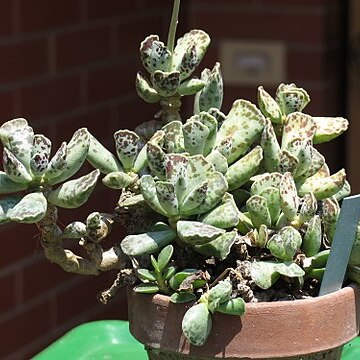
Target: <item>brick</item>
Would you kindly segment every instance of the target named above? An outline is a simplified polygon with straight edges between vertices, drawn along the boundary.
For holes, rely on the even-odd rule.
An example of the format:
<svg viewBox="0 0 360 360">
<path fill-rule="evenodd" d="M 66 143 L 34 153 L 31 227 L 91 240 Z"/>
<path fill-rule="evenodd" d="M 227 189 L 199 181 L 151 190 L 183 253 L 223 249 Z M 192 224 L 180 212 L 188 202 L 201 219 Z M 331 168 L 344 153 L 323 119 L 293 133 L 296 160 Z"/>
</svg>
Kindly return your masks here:
<svg viewBox="0 0 360 360">
<path fill-rule="evenodd" d="M 0 349 L 0 357 L 4 358 L 12 352 L 14 352 L 24 346 L 35 340 L 40 336 L 47 333 L 51 330 L 49 319 L 50 308 L 49 303 L 46 301 L 26 310 L 13 318 L 0 323 L 0 333 L 2 337 Z"/>
<path fill-rule="evenodd" d="M 5 313 L 9 311 L 11 308 L 15 306 L 16 299 L 15 298 L 15 278 L 14 274 L 10 274 L 10 275 L 2 277 L 0 277 L 0 287 L 1 291 L 0 304 L 0 315 Z"/>
<path fill-rule="evenodd" d="M 130 1 L 107 0 L 100 3 L 98 0 L 87 0 L 88 11 L 88 15 L 89 19 L 93 20 L 94 19 L 98 19 L 110 17 L 126 16 L 127 14 L 135 12 L 138 8 L 136 0 Z"/>
<path fill-rule="evenodd" d="M 68 111 L 78 107 L 80 103 L 80 77 L 75 75 L 71 76 L 51 79 L 35 85 L 25 87 L 20 90 L 21 96 L 21 111 L 28 120 L 52 115 L 57 115 L 62 112 Z"/>
<path fill-rule="evenodd" d="M 20 0 L 20 27 L 22 32 L 38 31 L 59 28 L 79 22 L 81 17 L 80 10 L 79 0 L 65 0 L 59 1 L 37 0 L 27 1 L 29 0 Z"/>
<path fill-rule="evenodd" d="M 12 27 L 13 13 L 12 15 L 13 7 L 13 1 L 11 0 L 2 0 L 0 3 L 0 14 L 2 14 L 1 18 L 0 27 L 0 37 L 4 37 L 10 35 L 12 32 Z"/>
<path fill-rule="evenodd" d="M 28 40 L 0 46 L 0 51 L 1 55 L 0 60 L 0 83 L 5 84 L 3 83 L 18 81 L 31 77 L 46 73 L 48 69 L 47 44 L 46 38 L 32 41 Z"/>
<path fill-rule="evenodd" d="M 89 103 L 93 104 L 100 101 L 104 101 L 113 98 L 119 97 L 126 94 L 135 94 L 135 80 L 137 68 L 133 62 L 127 62 L 125 63 L 119 63 L 103 67 L 89 72 L 88 79 L 88 99 Z"/>
<path fill-rule="evenodd" d="M 87 65 L 106 58 L 110 56 L 110 30 L 106 27 L 102 27 L 100 28 L 83 30 L 81 31 L 76 31 L 60 35 L 56 39 L 56 65 L 57 69 L 63 69 L 83 65 Z"/>
</svg>

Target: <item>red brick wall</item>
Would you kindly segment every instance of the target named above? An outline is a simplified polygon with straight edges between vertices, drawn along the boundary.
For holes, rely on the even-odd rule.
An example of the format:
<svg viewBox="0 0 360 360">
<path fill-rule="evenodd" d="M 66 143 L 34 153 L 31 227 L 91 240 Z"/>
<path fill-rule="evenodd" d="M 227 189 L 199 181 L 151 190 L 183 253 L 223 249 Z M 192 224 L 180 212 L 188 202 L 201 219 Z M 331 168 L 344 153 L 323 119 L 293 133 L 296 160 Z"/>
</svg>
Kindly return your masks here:
<svg viewBox="0 0 360 360">
<path fill-rule="evenodd" d="M 1 0 L 0 5 L 0 110 L 1 122 L 20 116 L 27 118 L 37 132 L 45 134 L 53 140 L 55 149 L 63 141 L 68 139 L 77 128 L 86 126 L 106 144 L 112 146 L 112 133 L 119 128 L 132 127 L 141 122 L 150 119 L 158 108 L 144 103 L 134 93 L 134 76 L 140 67 L 137 50 L 139 42 L 149 33 L 161 33 L 164 40 L 168 22 L 167 16 L 172 5 L 170 0 L 64 0 L 60 1 L 38 0 Z M 341 60 L 339 53 L 341 22 L 340 0 L 182 0 L 181 33 L 192 26 L 208 31 L 214 41 L 202 65 L 211 67 L 218 58 L 218 46 L 222 38 L 285 40 L 287 47 L 287 79 L 309 90 L 313 100 L 309 110 L 316 114 L 340 115 L 342 90 L 338 86 Z M 39 351 L 76 324 L 94 319 L 127 317 L 124 293 L 112 305 L 105 307 L 97 304 L 95 297 L 98 291 L 110 284 L 114 274 L 88 278 L 66 274 L 56 266 L 45 261 L 37 237 L 37 229 L 33 226 L 16 226 L 12 224 L 0 227 L 1 246 L 0 257 L 0 358 L 13 359 L 26 359 Z M 83 219 L 90 212 L 96 210 L 111 210 L 117 198 L 116 192 L 106 191 L 100 186 L 88 204 L 76 211 L 62 211 L 62 218 L 65 224 L 70 221 Z M 226 87 L 224 109 L 226 113 L 234 99 L 243 97 L 255 101 L 256 88 Z M 333 162 L 336 166 L 339 159 L 333 157 Z"/>
<path fill-rule="evenodd" d="M 165 0 L 63 0 L 59 1 L 39 0 L 0 0 L 0 109 L 1 123 L 16 117 L 25 117 L 38 133 L 43 133 L 52 139 L 55 150 L 62 141 L 68 141 L 74 131 L 80 127 L 86 126 L 106 144 L 112 147 L 112 133 L 119 128 L 131 128 L 151 117 L 157 110 L 157 106 L 150 106 L 138 99 L 134 89 L 135 74 L 140 67 L 138 56 L 139 42 L 150 33 L 159 33 L 164 38 L 168 24 L 167 18 L 172 4 Z M 74 276 L 63 272 L 60 268 L 44 260 L 37 236 L 37 228 L 31 225 L 18 226 L 12 224 L 0 227 L 1 248 L 0 259 L 0 359 L 28 359 L 69 329 L 82 322 L 94 319 L 115 318 L 126 318 L 126 305 L 124 293 L 120 295 L 114 304 L 107 306 L 99 305 L 96 300 L 97 292 L 110 285 L 115 274 L 107 274 L 97 277 Z M 63 223 L 83 219 L 93 210 L 111 211 L 119 195 L 100 186 L 90 203 L 75 212 L 63 211 Z"/>
</svg>

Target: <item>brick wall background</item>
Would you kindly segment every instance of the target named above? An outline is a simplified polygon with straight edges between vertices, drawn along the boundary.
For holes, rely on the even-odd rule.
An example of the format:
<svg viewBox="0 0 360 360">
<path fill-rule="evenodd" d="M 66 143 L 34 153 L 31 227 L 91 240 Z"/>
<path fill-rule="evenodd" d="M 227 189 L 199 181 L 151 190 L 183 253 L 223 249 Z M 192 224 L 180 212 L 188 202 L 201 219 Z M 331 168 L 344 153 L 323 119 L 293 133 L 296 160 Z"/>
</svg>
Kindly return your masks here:
<svg viewBox="0 0 360 360">
<path fill-rule="evenodd" d="M 130 1 L 110 0 L 0 0 L 0 110 L 1 122 L 17 117 L 25 117 L 38 133 L 43 133 L 52 139 L 56 149 L 62 141 L 68 140 L 76 129 L 86 125 L 107 147 L 112 148 L 112 133 L 120 128 L 131 128 L 152 117 L 158 107 L 146 104 L 136 97 L 134 89 L 135 74 L 140 67 L 137 50 L 140 41 L 149 33 L 158 33 L 165 40 L 172 2 L 168 0 L 134 0 Z M 343 115 L 343 57 L 344 3 L 340 0 L 190 0 L 182 2 L 180 34 L 191 27 L 202 28 L 212 36 L 212 45 L 202 65 L 211 68 L 219 56 L 218 49 L 222 39 L 237 38 L 245 40 L 283 40 L 287 48 L 287 80 L 306 88 L 313 99 L 308 111 L 317 115 Z M 38 240 L 36 227 L 10 225 L 0 227 L 1 248 L 0 257 L 0 358 L 13 359 L 26 359 L 39 351 L 69 329 L 82 322 L 94 319 L 126 318 L 126 296 L 122 293 L 113 304 L 105 307 L 96 303 L 96 292 L 111 284 L 113 273 L 90 278 L 67 274 L 44 260 Z M 75 212 L 63 212 L 64 223 L 82 219 L 93 210 L 110 210 L 117 199 L 117 193 L 106 191 L 101 185 L 93 195 L 91 202 Z M 234 99 L 244 97 L 255 102 L 256 89 L 244 87 L 225 87 L 224 113 L 228 111 Z M 342 141 L 322 150 L 330 154 L 332 168 L 342 167 Z M 276 89 L 267 88 L 271 93 Z"/>
</svg>

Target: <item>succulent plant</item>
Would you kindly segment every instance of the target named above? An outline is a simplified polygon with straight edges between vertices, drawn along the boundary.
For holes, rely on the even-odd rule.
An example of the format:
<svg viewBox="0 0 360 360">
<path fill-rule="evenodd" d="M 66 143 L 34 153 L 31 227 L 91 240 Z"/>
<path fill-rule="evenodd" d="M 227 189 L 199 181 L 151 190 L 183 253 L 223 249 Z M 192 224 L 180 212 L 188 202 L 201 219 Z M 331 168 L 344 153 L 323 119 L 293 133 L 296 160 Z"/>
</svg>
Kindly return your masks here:
<svg viewBox="0 0 360 360">
<path fill-rule="evenodd" d="M 136 89 L 141 98 L 150 103 L 160 102 L 161 108 L 161 121 L 145 123 L 134 130 L 118 130 L 114 135 L 116 156 L 108 150 L 84 128 L 77 131 L 68 144 L 64 142 L 50 160 L 51 142 L 43 135 L 35 134 L 25 119 L 14 119 L 3 124 L 0 129 L 0 138 L 3 145 L 3 170 L 0 174 L 0 194 L 12 194 L 0 200 L 0 222 L 38 223 L 46 256 L 70 272 L 94 275 L 110 269 L 119 269 L 119 274 L 112 288 L 103 294 L 103 298 L 111 297 L 118 286 L 131 283 L 137 292 L 167 294 L 174 303 L 192 302 L 193 306 L 186 312 L 182 325 L 184 334 L 193 345 L 204 345 L 210 331 L 214 312 L 241 316 L 245 311 L 245 302 L 261 300 L 268 289 L 281 289 L 294 297 L 317 294 L 335 231 L 342 199 L 351 193 L 344 169 L 331 175 L 323 155 L 315 148 L 316 144 L 332 140 L 343 133 L 348 127 L 347 119 L 339 117 L 314 117 L 303 112 L 310 100 L 307 92 L 293 84 L 280 84 L 274 98 L 260 85 L 257 105 L 242 99 L 236 100 L 226 116 L 222 111 L 223 85 L 219 62 L 211 69 L 202 70 L 200 79 L 193 76 L 210 42 L 209 36 L 202 30 L 192 30 L 178 40 L 175 47 L 174 40 L 179 2 L 176 0 L 167 46 L 155 35 L 150 35 L 140 44 L 140 57 L 149 77 L 138 73 L 136 80 Z M 103 185 L 120 192 L 120 197 L 114 212 L 110 214 L 93 212 L 83 221 L 74 221 L 62 229 L 57 225 L 57 207 L 74 208 L 86 203 L 101 173 Z M 127 226 L 128 234 L 111 248 L 105 251 L 102 244 L 116 222 Z M 350 260 L 349 278 L 360 281 L 360 227 Z M 183 121 L 179 112 L 182 96 L 195 95 L 193 116 Z M 79 239 L 88 256 L 81 257 L 62 247 L 62 238 Z M 89 174 L 69 181 L 86 159 L 96 169 Z"/>
</svg>

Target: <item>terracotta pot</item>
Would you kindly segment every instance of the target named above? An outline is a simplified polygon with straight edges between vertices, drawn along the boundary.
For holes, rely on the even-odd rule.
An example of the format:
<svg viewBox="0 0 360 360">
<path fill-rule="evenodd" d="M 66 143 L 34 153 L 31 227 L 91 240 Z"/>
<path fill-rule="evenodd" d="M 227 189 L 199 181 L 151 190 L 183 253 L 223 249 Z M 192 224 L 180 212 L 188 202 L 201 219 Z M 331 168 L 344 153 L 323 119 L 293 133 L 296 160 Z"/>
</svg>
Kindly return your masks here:
<svg viewBox="0 0 360 360">
<path fill-rule="evenodd" d="M 355 286 L 350 286 L 325 296 L 302 300 L 247 304 L 246 314 L 242 317 L 217 313 L 213 314 L 213 327 L 206 344 L 202 347 L 197 347 L 190 344 L 184 337 L 181 330 L 182 317 L 191 304 L 173 304 L 169 302 L 169 298 L 160 294 L 152 295 L 138 294 L 129 289 L 128 295 L 130 330 L 134 337 L 146 346 L 150 359 L 185 359 L 189 360 L 202 359 L 270 359 L 295 360 L 340 359 L 343 344 L 354 338 L 359 333 L 358 315 L 360 303 L 360 289 Z"/>
</svg>

